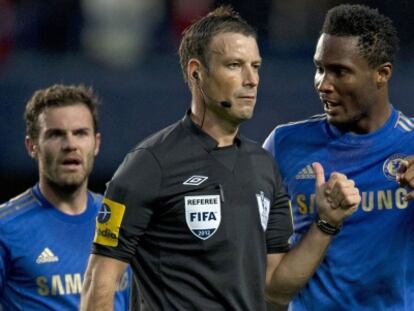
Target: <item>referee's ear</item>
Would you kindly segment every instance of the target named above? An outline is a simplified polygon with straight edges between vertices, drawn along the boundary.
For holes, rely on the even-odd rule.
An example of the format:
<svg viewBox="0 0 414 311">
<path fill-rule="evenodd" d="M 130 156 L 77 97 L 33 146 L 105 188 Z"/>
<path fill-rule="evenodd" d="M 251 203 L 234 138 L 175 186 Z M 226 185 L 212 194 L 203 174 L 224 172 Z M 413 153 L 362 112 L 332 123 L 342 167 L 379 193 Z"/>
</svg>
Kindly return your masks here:
<svg viewBox="0 0 414 311">
<path fill-rule="evenodd" d="M 201 77 L 200 68 L 201 70 L 201 63 L 198 59 L 194 58 L 192 58 L 188 61 L 187 65 L 187 69 L 186 67 L 188 79 L 191 83 L 193 85 L 199 84 Z"/>
<path fill-rule="evenodd" d="M 34 158 L 32 159 L 37 159 L 37 146 L 34 142 L 33 139 L 28 136 L 26 136 L 25 139 L 25 143 L 26 149 L 30 157 Z"/>
</svg>

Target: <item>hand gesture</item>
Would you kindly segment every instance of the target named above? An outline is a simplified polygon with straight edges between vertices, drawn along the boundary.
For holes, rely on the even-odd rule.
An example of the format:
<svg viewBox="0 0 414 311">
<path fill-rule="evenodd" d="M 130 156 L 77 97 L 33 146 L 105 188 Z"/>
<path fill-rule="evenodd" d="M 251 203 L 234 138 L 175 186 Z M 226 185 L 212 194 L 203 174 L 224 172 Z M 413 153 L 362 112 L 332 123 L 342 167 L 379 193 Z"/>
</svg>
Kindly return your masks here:
<svg viewBox="0 0 414 311">
<path fill-rule="evenodd" d="M 325 182 L 324 170 L 321 164 L 315 161 L 312 165 L 316 179 L 315 185 L 316 201 L 319 217 L 334 226 L 339 227 L 345 218 L 355 212 L 361 200 L 358 188 L 355 187 L 354 181 L 349 179 L 343 174 L 335 172 L 331 174 L 329 181 Z M 414 173 L 414 166 L 413 168 L 413 175 Z"/>
<path fill-rule="evenodd" d="M 413 192 L 414 186 L 414 156 L 411 156 L 401 161 L 400 164 L 397 175 L 397 181 L 401 187 L 409 187 L 411 191 L 407 193 L 404 198 L 406 201 L 414 199 L 414 190 Z"/>
</svg>

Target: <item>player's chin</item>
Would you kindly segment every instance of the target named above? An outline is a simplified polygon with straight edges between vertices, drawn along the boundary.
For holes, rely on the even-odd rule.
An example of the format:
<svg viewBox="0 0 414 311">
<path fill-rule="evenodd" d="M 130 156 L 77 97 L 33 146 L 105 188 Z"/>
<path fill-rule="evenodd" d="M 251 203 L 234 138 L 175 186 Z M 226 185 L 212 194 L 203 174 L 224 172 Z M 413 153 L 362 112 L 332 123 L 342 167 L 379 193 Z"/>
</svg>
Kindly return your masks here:
<svg viewBox="0 0 414 311">
<path fill-rule="evenodd" d="M 65 174 L 59 178 L 59 184 L 64 187 L 70 187 L 70 188 L 82 186 L 81 185 L 85 182 L 86 178 L 86 174 L 83 172 L 79 172 L 75 174 Z"/>
<path fill-rule="evenodd" d="M 251 119 L 252 118 L 252 114 L 242 114 L 244 115 L 240 115 L 235 118 L 236 119 L 236 123 L 238 123 L 239 124 Z"/>
<path fill-rule="evenodd" d="M 252 118 L 254 113 L 254 106 L 249 106 L 251 107 L 244 107 L 244 108 L 240 113 L 240 119 L 244 120 L 248 120 Z"/>
<path fill-rule="evenodd" d="M 331 125 L 339 127 L 342 127 L 349 123 L 349 120 L 344 116 L 336 114 L 335 115 L 327 114 L 327 120 Z"/>
</svg>

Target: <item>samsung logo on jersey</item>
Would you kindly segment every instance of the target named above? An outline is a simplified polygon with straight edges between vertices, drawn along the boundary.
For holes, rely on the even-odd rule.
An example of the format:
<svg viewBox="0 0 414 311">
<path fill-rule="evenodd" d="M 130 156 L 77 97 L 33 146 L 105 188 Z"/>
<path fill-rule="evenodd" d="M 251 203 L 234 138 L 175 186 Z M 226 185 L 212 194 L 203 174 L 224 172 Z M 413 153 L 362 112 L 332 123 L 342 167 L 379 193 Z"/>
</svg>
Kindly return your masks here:
<svg viewBox="0 0 414 311">
<path fill-rule="evenodd" d="M 36 278 L 37 293 L 42 296 L 58 296 L 78 294 L 78 296 L 81 292 L 83 282 L 81 273 L 74 273 L 72 274 L 68 273 L 66 274 L 56 274 L 48 276 L 40 276 Z M 122 291 L 126 290 L 129 286 L 129 277 L 127 272 L 124 273 L 117 289 L 117 291 Z"/>
<path fill-rule="evenodd" d="M 361 192 L 361 202 L 358 208 L 365 212 L 370 212 L 376 210 L 381 210 L 404 209 L 408 207 L 408 202 L 403 200 L 408 191 L 403 188 L 399 188 L 395 190 L 388 189 L 388 190 L 369 191 L 367 192 Z M 310 214 L 315 214 L 317 210 L 315 198 L 315 194 L 308 195 L 302 194 L 295 195 L 294 202 L 296 206 L 299 213 L 303 215 Z"/>
<path fill-rule="evenodd" d="M 80 294 L 82 288 L 81 273 L 76 273 L 74 274 L 54 275 L 50 276 L 50 280 L 47 276 L 41 276 L 36 278 L 36 283 L 38 286 L 38 294 L 42 296 L 47 296 L 51 295 L 54 296 L 59 295 L 76 294 Z"/>
</svg>

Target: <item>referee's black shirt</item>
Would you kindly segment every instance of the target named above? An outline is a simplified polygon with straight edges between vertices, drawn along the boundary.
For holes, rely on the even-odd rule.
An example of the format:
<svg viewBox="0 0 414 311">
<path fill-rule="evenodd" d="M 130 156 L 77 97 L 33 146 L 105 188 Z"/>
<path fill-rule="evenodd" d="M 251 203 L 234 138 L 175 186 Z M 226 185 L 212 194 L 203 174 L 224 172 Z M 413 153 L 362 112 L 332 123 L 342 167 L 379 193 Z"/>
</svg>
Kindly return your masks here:
<svg viewBox="0 0 414 311">
<path fill-rule="evenodd" d="M 150 310 L 265 310 L 264 291 L 267 253 L 286 252 L 289 248 L 288 240 L 292 232 L 292 226 L 287 194 L 281 183 L 279 173 L 271 156 L 256 143 L 239 136 L 231 147 L 218 148 L 216 141 L 195 125 L 187 114 L 184 119 L 162 130 L 144 141 L 128 154 L 108 185 L 103 206 L 98 221 L 93 253 L 116 258 L 130 263 L 136 275 L 146 308 Z"/>
</svg>

